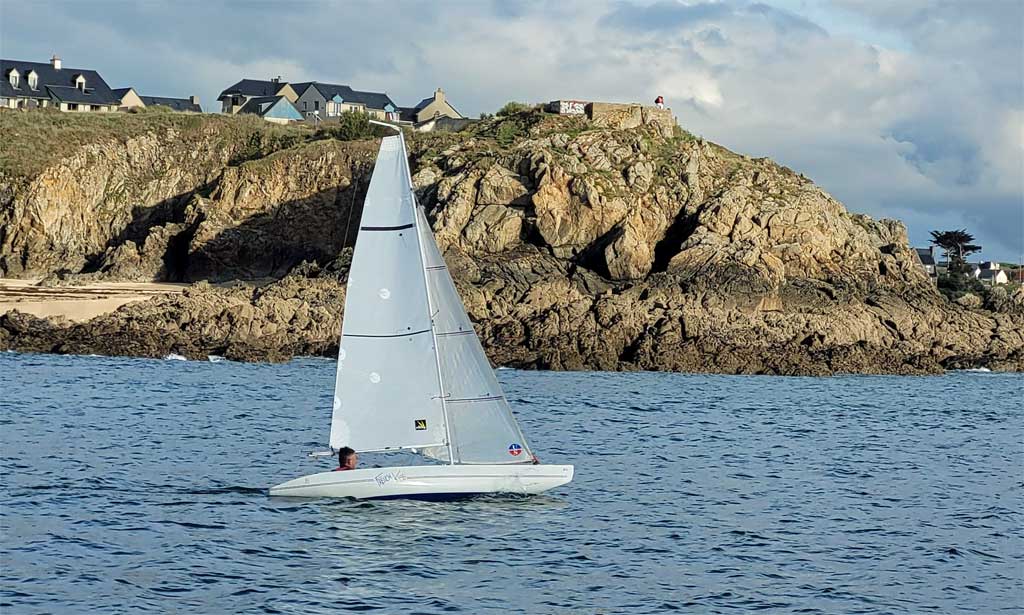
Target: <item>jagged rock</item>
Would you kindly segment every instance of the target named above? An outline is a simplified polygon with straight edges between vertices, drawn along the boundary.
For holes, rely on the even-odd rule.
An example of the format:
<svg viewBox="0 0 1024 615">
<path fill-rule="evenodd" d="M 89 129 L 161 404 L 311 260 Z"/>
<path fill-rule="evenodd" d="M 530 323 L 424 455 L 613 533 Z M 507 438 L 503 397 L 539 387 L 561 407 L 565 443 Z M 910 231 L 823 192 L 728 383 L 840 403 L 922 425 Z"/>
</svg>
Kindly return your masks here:
<svg viewBox="0 0 1024 615">
<path fill-rule="evenodd" d="M 477 195 L 477 203 L 483 205 L 493 205 L 497 204 L 504 205 L 518 203 L 521 198 L 529 192 L 517 174 L 499 165 L 493 165 L 486 171 L 481 180 Z"/>
<path fill-rule="evenodd" d="M 529 115 L 513 119 L 528 129 L 510 145 L 500 146 L 493 136 L 504 119 L 479 123 L 466 134 L 417 137 L 413 180 L 465 304 L 492 359 L 499 364 L 552 369 L 647 369 L 781 374 L 924 373 L 973 365 L 1014 371 L 1024 368 L 1024 291 L 989 293 L 986 304 L 946 302 L 917 263 L 901 223 L 853 214 L 805 178 L 768 160 L 745 157 L 677 131 L 664 114 L 648 116 L 642 110 L 590 124 L 571 118 Z M 135 303 L 85 323 L 49 322 L 14 312 L 0 316 L 0 347 L 47 352 L 201 356 L 216 354 L 243 360 L 280 360 L 296 354 L 332 355 L 336 351 L 348 264 L 376 143 L 313 141 L 228 165 L 241 146 L 207 143 L 192 133 L 185 139 L 195 155 L 179 150 L 174 137 L 158 131 L 118 146 L 95 144 L 23 181 L 0 177 L 0 266 L 6 275 L 104 276 L 108 279 L 250 279 L 235 287 L 195 284 L 182 294 Z M 141 177 L 145 163 L 168 174 L 165 178 Z"/>
<path fill-rule="evenodd" d="M 982 303 L 982 299 L 976 295 L 971 293 L 967 293 L 956 299 L 957 304 L 970 309 L 976 309 L 981 307 Z"/>
<path fill-rule="evenodd" d="M 464 236 L 468 245 L 479 252 L 490 253 L 498 253 L 506 250 L 519 242 L 522 220 L 522 213 L 501 205 L 487 205 L 474 214 L 471 220 L 464 230 Z"/>
</svg>

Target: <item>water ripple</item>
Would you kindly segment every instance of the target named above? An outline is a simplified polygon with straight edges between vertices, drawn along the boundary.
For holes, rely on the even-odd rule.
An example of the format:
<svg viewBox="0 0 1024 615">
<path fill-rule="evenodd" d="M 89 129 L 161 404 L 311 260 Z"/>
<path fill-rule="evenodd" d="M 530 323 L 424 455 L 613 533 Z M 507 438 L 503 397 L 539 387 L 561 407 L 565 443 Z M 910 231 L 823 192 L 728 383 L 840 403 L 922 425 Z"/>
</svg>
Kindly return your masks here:
<svg viewBox="0 0 1024 615">
<path fill-rule="evenodd" d="M 577 478 L 569 487 L 539 497 L 486 496 L 448 503 L 268 499 L 268 486 L 325 467 L 303 456 L 325 438 L 335 366 L 328 360 L 300 360 L 280 365 L 0 354 L 0 432 L 3 505 L 0 509 L 0 611 L 16 613 L 82 612 L 295 613 L 319 612 L 442 613 L 606 613 L 637 612 L 898 613 L 1021 612 L 1024 607 L 1024 517 L 1022 376 L 957 372 L 937 377 L 770 378 L 652 374 L 498 372 L 531 442 L 545 461 L 576 463 Z M 369 454 L 362 462 L 372 465 L 392 462 Z"/>
</svg>

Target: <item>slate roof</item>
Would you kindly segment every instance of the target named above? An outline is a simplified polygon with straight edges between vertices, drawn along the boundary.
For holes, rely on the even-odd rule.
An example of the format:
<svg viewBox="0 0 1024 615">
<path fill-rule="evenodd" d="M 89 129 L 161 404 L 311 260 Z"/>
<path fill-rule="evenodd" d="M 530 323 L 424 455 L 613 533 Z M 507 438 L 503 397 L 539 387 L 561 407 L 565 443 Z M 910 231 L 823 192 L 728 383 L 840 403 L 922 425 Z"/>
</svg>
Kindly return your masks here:
<svg viewBox="0 0 1024 615">
<path fill-rule="evenodd" d="M 978 278 L 984 280 L 993 279 L 1001 273 L 1006 273 L 1000 269 L 981 269 Z"/>
<path fill-rule="evenodd" d="M 397 110 L 397 106 L 387 94 L 353 90 L 349 85 L 330 84 L 315 82 L 302 82 L 302 83 L 291 84 L 297 95 L 301 97 L 309 87 L 315 87 L 326 100 L 331 100 L 335 95 L 339 95 L 346 103 L 362 104 L 371 109 L 378 109 L 383 110 L 388 103 Z"/>
<path fill-rule="evenodd" d="M 238 113 L 250 113 L 260 115 L 262 115 L 264 111 L 272 107 L 282 96 L 261 96 L 250 98 L 238 111 Z M 262 106 L 267 103 L 272 103 L 265 108 Z"/>
<path fill-rule="evenodd" d="M 412 122 L 415 122 L 416 114 L 418 110 L 414 107 L 398 107 L 399 116 L 400 120 Z"/>
<path fill-rule="evenodd" d="M 251 97 L 263 97 L 274 96 L 287 82 L 243 79 L 222 91 L 217 100 L 220 101 L 229 96 L 235 94 L 239 94 Z"/>
<path fill-rule="evenodd" d="M 285 103 L 294 106 L 285 96 L 266 96 L 264 97 L 255 97 L 248 100 L 238 111 L 238 113 L 249 113 L 261 116 L 273 108 L 277 103 L 283 99 Z"/>
<path fill-rule="evenodd" d="M 917 255 L 922 265 L 929 266 L 933 266 L 936 264 L 932 253 L 930 249 L 920 248 L 916 248 Z"/>
<path fill-rule="evenodd" d="M 121 100 L 117 98 L 109 90 L 106 96 L 102 97 L 98 97 L 87 88 L 85 92 L 77 88 L 69 86 L 46 86 L 52 99 L 60 102 L 84 104 L 107 105 L 119 105 Z"/>
<path fill-rule="evenodd" d="M 103 105 L 118 105 L 120 101 L 100 75 L 93 70 L 65 67 L 57 71 L 50 63 L 31 62 L 16 60 L 0 59 L 0 97 L 6 98 L 23 97 L 42 99 L 50 99 L 68 102 Z M 8 76 L 10 69 L 16 69 L 20 75 L 19 88 L 13 88 L 9 81 Z M 38 85 L 34 91 L 28 87 L 28 73 L 34 70 L 38 77 Z M 75 77 L 82 74 L 86 81 L 84 93 L 75 88 Z M 76 90 L 77 95 L 66 90 Z"/>
<path fill-rule="evenodd" d="M 188 98 L 172 98 L 166 97 L 140 96 L 140 98 L 146 106 L 165 106 L 177 111 L 181 111 L 202 112 L 201 105 L 192 103 Z"/>
<path fill-rule="evenodd" d="M 132 90 L 131 86 L 126 88 L 122 88 L 112 89 L 112 93 L 120 100 L 123 99 L 126 94 Z"/>
</svg>

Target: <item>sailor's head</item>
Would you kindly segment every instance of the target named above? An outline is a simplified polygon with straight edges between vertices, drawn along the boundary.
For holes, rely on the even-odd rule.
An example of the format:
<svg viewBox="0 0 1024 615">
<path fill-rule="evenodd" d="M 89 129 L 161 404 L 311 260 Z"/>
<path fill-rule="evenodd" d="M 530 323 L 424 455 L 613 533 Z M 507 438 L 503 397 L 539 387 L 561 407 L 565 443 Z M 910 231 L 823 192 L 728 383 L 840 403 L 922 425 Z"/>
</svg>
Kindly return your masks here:
<svg viewBox="0 0 1024 615">
<path fill-rule="evenodd" d="M 346 446 L 338 450 L 338 457 L 339 467 L 355 468 L 358 460 L 358 456 L 354 449 Z"/>
</svg>

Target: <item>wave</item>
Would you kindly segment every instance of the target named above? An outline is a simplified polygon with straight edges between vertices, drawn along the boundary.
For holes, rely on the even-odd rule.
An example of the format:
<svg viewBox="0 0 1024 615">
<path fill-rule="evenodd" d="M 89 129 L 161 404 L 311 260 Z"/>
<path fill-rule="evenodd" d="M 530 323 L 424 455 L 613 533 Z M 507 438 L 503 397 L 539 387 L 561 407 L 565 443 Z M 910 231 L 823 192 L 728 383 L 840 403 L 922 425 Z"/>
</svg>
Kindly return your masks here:
<svg viewBox="0 0 1024 615">
<path fill-rule="evenodd" d="M 187 357 L 179 354 L 174 353 L 170 353 L 164 357 L 164 360 L 168 360 L 187 361 Z"/>
</svg>

